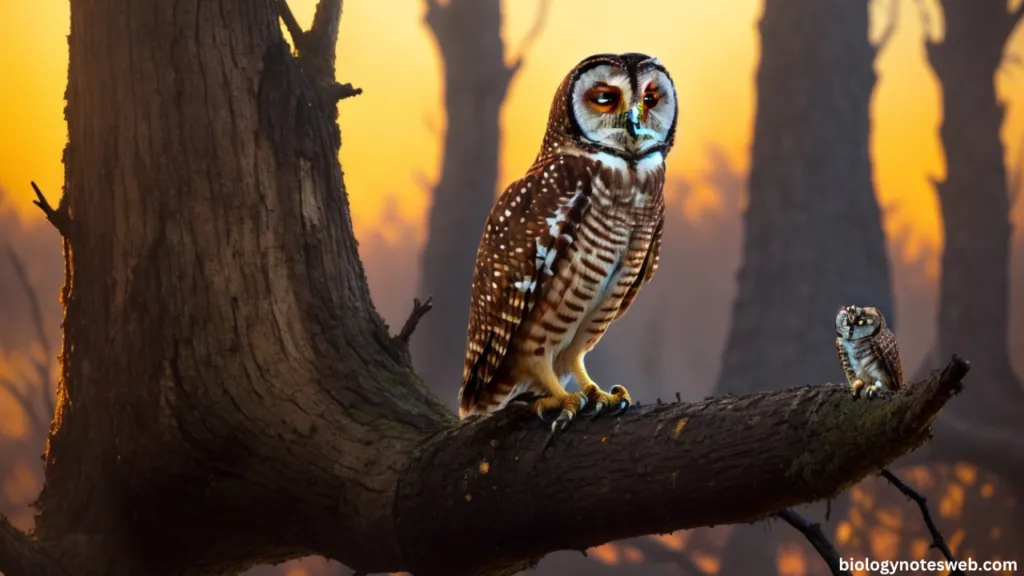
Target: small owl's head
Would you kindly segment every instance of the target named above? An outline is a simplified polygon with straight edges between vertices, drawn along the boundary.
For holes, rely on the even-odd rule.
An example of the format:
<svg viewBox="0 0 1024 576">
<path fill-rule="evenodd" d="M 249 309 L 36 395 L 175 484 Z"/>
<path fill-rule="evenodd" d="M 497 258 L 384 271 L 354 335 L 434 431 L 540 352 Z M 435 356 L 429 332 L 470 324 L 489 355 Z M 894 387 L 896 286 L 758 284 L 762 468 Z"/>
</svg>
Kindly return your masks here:
<svg viewBox="0 0 1024 576">
<path fill-rule="evenodd" d="M 857 340 L 874 336 L 878 332 L 886 327 L 884 315 L 876 308 L 872 307 L 847 306 L 840 309 L 836 318 L 835 325 L 837 335 L 847 340 Z"/>
<path fill-rule="evenodd" d="M 633 162 L 658 152 L 664 157 L 673 146 L 678 108 L 674 85 L 667 71 L 657 59 L 643 54 L 595 54 L 580 62 L 564 79 L 554 99 L 549 118 L 548 131 L 542 156 L 560 151 L 567 146 L 592 153 L 604 152 Z"/>
</svg>

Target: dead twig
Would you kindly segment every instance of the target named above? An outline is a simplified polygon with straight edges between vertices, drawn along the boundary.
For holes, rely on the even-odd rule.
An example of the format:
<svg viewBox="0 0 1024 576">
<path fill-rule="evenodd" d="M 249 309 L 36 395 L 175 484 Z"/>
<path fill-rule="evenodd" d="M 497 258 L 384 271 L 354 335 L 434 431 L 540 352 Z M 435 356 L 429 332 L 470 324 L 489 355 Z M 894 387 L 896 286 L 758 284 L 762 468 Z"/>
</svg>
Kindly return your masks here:
<svg viewBox="0 0 1024 576">
<path fill-rule="evenodd" d="M 314 79 L 320 88 L 322 96 L 334 102 L 358 95 L 363 92 L 361 88 L 355 88 L 349 83 L 340 83 L 335 80 L 336 48 L 342 4 L 342 0 L 320 0 L 317 5 L 310 31 L 303 31 L 286 0 L 277 0 L 277 8 L 278 14 L 293 40 L 297 61 L 302 69 Z"/>
<path fill-rule="evenodd" d="M 42 420 L 28 395 L 22 390 L 11 380 L 0 375 L 0 389 L 5 391 L 17 402 L 29 421 L 35 436 L 41 435 L 45 437 L 48 431 L 48 427 L 44 425 Z"/>
<path fill-rule="evenodd" d="M 63 197 L 55 210 L 34 181 L 30 184 L 35 192 L 37 199 L 32 202 L 42 210 L 46 218 L 57 231 L 64 237 L 68 237 L 68 229 L 69 219 L 67 213 L 67 209 Z"/>
<path fill-rule="evenodd" d="M 43 316 L 38 294 L 29 280 L 26 267 L 23 261 L 9 244 L 7 248 L 9 258 L 17 279 L 23 290 L 28 301 L 31 318 L 43 356 L 47 362 L 41 362 L 35 359 L 31 360 L 35 371 L 39 390 L 45 408 L 51 416 L 55 408 L 55 401 L 50 383 L 52 362 L 52 350 L 44 328 Z"/>
<path fill-rule="evenodd" d="M 540 35 L 545 25 L 550 8 L 551 0 L 539 0 L 536 13 L 534 19 L 530 28 L 521 41 L 516 56 L 509 67 L 509 78 L 514 77 L 524 63 L 525 56 Z"/>
<path fill-rule="evenodd" d="M 786 509 L 776 514 L 802 534 L 826 562 L 834 576 L 853 576 L 849 570 L 842 570 L 840 562 L 840 555 L 831 542 L 823 533 L 818 523 L 810 523 L 798 513 L 791 509 Z"/>
<path fill-rule="evenodd" d="M 428 297 L 423 303 L 418 299 L 414 298 L 414 305 L 413 309 L 397 337 L 399 340 L 408 344 L 412 334 L 415 330 L 423 316 L 432 309 L 432 297 Z"/>
<path fill-rule="evenodd" d="M 335 101 L 338 101 L 359 95 L 363 93 L 362 88 L 356 88 L 350 83 L 341 84 L 343 83 L 334 82 L 326 91 L 328 96 Z"/>
<path fill-rule="evenodd" d="M 428 297 L 425 301 L 421 302 L 418 298 L 414 298 L 412 311 L 398 334 L 391 338 L 391 342 L 395 359 L 408 366 L 412 366 L 412 362 L 409 343 L 412 335 L 424 315 L 432 309 L 432 297 Z"/>
<path fill-rule="evenodd" d="M 922 495 L 899 479 L 896 475 L 887 469 L 882 469 L 879 474 L 908 498 L 916 503 L 933 540 L 931 547 L 938 549 L 952 566 L 956 566 L 957 562 L 940 531 L 934 523 L 927 505 L 927 499 Z M 951 570 L 951 574 L 964 576 L 963 570 L 956 568 Z"/>
</svg>

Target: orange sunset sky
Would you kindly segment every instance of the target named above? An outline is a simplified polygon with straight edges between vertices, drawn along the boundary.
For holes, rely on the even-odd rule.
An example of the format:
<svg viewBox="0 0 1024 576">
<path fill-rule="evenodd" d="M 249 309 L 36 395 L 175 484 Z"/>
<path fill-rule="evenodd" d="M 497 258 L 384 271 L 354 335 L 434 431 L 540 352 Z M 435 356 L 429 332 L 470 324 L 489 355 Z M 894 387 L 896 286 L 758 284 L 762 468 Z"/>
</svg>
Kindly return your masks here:
<svg viewBox="0 0 1024 576">
<path fill-rule="evenodd" d="M 680 137 L 669 161 L 671 177 L 690 179 L 699 192 L 685 207 L 693 218 L 715 206 L 715 192 L 702 183 L 710 145 L 722 148 L 736 169 L 747 172 L 754 110 L 754 77 L 759 57 L 757 25 L 763 3 L 759 0 L 647 0 L 633 22 L 624 21 L 621 3 L 608 1 L 552 0 L 546 27 L 527 54 L 527 62 L 512 85 L 503 112 L 504 133 L 499 187 L 523 172 L 536 154 L 553 92 L 562 77 L 580 58 L 595 52 L 641 51 L 659 56 L 673 75 L 680 93 Z M 382 225 L 382 213 L 390 195 L 397 197 L 401 216 L 422 231 L 428 196 L 422 180 L 437 181 L 440 162 L 440 135 L 445 125 L 439 56 L 423 20 L 423 0 L 348 0 L 344 5 L 339 45 L 339 80 L 364 88 L 364 95 L 340 103 L 344 144 L 341 155 L 357 230 Z M 31 205 L 30 179 L 36 181 L 55 203 L 63 178 L 60 156 L 67 137 L 62 108 L 67 66 L 68 0 L 1 1 L 0 6 L 0 183 L 19 212 L 42 226 L 41 214 Z M 903 257 L 941 244 L 939 214 L 929 176 L 944 176 L 944 160 L 937 133 L 941 117 L 938 85 L 926 62 L 922 41 L 925 34 L 917 2 L 901 0 L 897 32 L 876 63 L 879 80 L 872 105 L 873 131 L 871 142 L 879 200 L 886 209 L 886 228 L 892 234 L 908 234 Z M 1007 50 L 1022 64 L 1005 63 L 997 79 L 998 91 L 1008 106 L 1003 135 L 1008 166 L 1016 166 L 1024 139 L 1024 34 L 1019 27 Z M 539 0 L 504 1 L 506 53 L 511 61 L 534 18 Z M 874 0 L 871 6 L 872 38 L 877 38 L 889 19 L 891 0 Z M 316 0 L 289 0 L 301 23 L 310 22 Z M 1024 224 L 1023 201 L 1014 213 L 1018 231 Z M 942 26 L 931 1 L 923 3 L 932 8 L 932 26 Z"/>
</svg>

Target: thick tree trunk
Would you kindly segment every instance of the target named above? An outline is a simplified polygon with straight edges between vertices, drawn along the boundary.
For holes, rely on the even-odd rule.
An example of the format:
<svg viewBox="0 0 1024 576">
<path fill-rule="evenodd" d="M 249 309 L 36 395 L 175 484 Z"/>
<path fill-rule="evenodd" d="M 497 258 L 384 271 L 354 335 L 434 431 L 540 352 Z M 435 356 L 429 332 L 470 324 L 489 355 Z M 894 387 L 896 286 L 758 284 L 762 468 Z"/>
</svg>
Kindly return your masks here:
<svg viewBox="0 0 1024 576">
<path fill-rule="evenodd" d="M 927 450 L 906 460 L 906 464 L 940 460 L 972 462 L 1001 476 L 1019 494 L 1024 494 L 1024 390 L 1009 361 L 1009 265 L 1012 230 L 1004 151 L 1000 133 L 1005 112 L 995 92 L 995 75 L 1003 60 L 1005 45 L 1024 15 L 1024 4 L 1009 13 L 1003 0 L 941 0 L 946 33 L 941 41 L 927 43 L 927 57 L 941 84 L 943 99 L 943 120 L 940 132 L 947 162 L 946 180 L 935 183 L 942 211 L 945 235 L 939 296 L 938 337 L 931 361 L 953 350 L 970 351 L 974 377 L 986 385 L 936 424 L 936 442 Z M 928 370 L 922 365 L 919 375 Z"/>
<path fill-rule="evenodd" d="M 47 451 L 46 484 L 39 501 L 38 536 L 50 540 L 78 536 L 89 538 L 87 573 L 150 574 L 216 571 L 313 552 L 328 540 L 350 542 L 339 560 L 356 566 L 394 558 L 395 534 L 389 507 L 397 459 L 428 431 L 450 424 L 449 416 L 388 352 L 389 336 L 372 306 L 352 234 L 337 155 L 334 105 L 297 66 L 281 36 L 273 2 L 241 6 L 233 2 L 84 0 L 72 5 L 68 91 L 65 199 L 71 218 L 67 234 L 63 364 L 56 427 Z M 298 498 L 317 503 L 302 526 L 287 518 L 307 515 L 294 505 Z M 383 393 L 365 393 L 384 382 Z"/>
<path fill-rule="evenodd" d="M 428 0 L 427 22 L 437 43 L 444 66 L 445 106 L 447 120 L 441 176 L 434 190 L 429 216 L 428 239 L 422 256 L 420 293 L 434 297 L 435 312 L 423 321 L 420 335 L 413 343 L 413 356 L 417 372 L 446 405 L 456 407 L 465 349 L 472 273 L 478 242 L 487 215 L 494 201 L 497 185 L 500 133 L 499 114 L 507 89 L 515 71 L 505 63 L 501 27 L 501 3 L 497 0 L 452 0 L 445 4 Z"/>
<path fill-rule="evenodd" d="M 757 77 L 757 102 L 742 264 L 738 276 L 739 286 L 717 391 L 721 393 L 740 393 L 776 389 L 790 382 L 845 381 L 835 350 L 833 320 L 840 306 L 851 304 L 880 307 L 892 328 L 895 322 L 885 239 L 873 184 L 869 147 L 869 106 L 876 79 L 873 64 L 877 48 L 868 41 L 868 8 L 866 0 L 796 1 L 767 0 L 760 25 L 762 57 Z M 723 555 L 721 575 L 736 576 L 758 573 L 775 564 L 777 537 L 759 526 L 737 526 Z M 844 503 L 837 503 L 832 512 L 842 518 Z"/>
<path fill-rule="evenodd" d="M 617 538 L 763 517 L 776 509 L 830 496 L 925 441 L 932 419 L 958 389 L 967 366 L 958 360 L 888 403 L 854 401 L 842 386 L 815 386 L 704 402 L 632 409 L 623 416 L 580 420 L 543 453 L 547 429 L 523 409 L 461 423 L 410 372 L 403 343 L 391 339 L 373 309 L 355 246 L 339 164 L 335 98 L 350 91 L 333 82 L 333 55 L 340 1 L 321 0 L 310 32 L 288 26 L 298 45 L 297 61 L 282 38 L 274 3 L 191 2 L 153 3 L 136 0 L 82 0 L 72 3 L 65 194 L 55 219 L 65 237 L 64 340 L 57 412 L 46 457 L 46 483 L 39 500 L 36 534 L 29 540 L 0 517 L 0 570 L 7 576 L 233 574 L 255 564 L 318 553 L 365 572 L 406 571 L 419 575 L 510 574 L 552 550 L 592 546 Z"/>
</svg>

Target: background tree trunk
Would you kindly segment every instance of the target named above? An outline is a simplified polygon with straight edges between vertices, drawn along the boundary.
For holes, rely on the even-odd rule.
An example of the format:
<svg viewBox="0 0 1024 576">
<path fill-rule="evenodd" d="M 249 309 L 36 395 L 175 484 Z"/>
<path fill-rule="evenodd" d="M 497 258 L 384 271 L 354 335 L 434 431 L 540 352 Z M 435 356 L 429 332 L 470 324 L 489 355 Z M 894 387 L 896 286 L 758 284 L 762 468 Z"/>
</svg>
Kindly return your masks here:
<svg viewBox="0 0 1024 576">
<path fill-rule="evenodd" d="M 995 77 L 1003 61 L 1004 48 L 1024 14 L 1024 3 L 1011 12 L 1003 0 L 942 0 L 939 4 L 945 26 L 943 39 L 926 41 L 927 57 L 942 87 L 943 117 L 940 134 L 946 158 L 946 179 L 934 182 L 942 211 L 945 238 L 939 287 L 937 343 L 916 374 L 928 373 L 927 364 L 956 351 L 971 354 L 972 380 L 984 384 L 936 423 L 935 440 L 927 449 L 904 460 L 901 464 L 967 461 L 1000 477 L 1019 499 L 1024 493 L 1024 390 L 1011 365 L 1009 353 L 1009 319 L 1010 257 L 1012 233 L 1010 196 L 1001 133 L 1005 110 L 996 95 Z M 1024 531 L 1024 522 L 1017 513 L 1014 525 L 1005 529 L 1004 540 L 1019 540 Z M 967 532 L 970 538 L 985 539 L 988 534 Z"/>
<path fill-rule="evenodd" d="M 850 304 L 879 306 L 893 327 L 895 319 L 884 231 L 873 185 L 869 146 L 869 106 L 876 79 L 873 64 L 877 49 L 868 41 L 868 6 L 866 0 L 802 1 L 766 0 L 760 27 L 762 54 L 757 80 L 757 103 L 742 261 L 738 276 L 739 287 L 717 388 L 718 393 L 745 393 L 779 388 L 789 382 L 846 382 L 835 353 L 833 319 L 840 306 Z M 722 557 L 722 576 L 738 576 L 761 573 L 768 567 L 774 567 L 779 528 L 770 535 L 764 525 L 736 526 Z M 843 503 L 837 503 L 832 513 L 842 518 Z"/>
<path fill-rule="evenodd" d="M 423 321 L 421 332 L 413 343 L 413 357 L 417 372 L 446 405 L 456 407 L 465 349 L 472 275 L 477 247 L 486 217 L 496 197 L 500 138 L 500 110 L 515 69 L 506 64 L 501 33 L 501 2 L 497 0 L 452 0 L 442 5 L 436 0 L 427 0 L 427 23 L 437 44 L 444 65 L 445 107 L 447 118 L 440 180 L 435 187 L 429 212 L 428 239 L 422 255 L 420 289 L 422 296 L 433 296 L 435 311 Z"/>
<path fill-rule="evenodd" d="M 927 42 L 927 57 L 941 84 L 943 99 L 943 120 L 940 133 L 946 157 L 947 177 L 935 183 L 942 211 L 945 236 L 939 294 L 938 335 L 935 349 L 928 361 L 942 357 L 954 349 L 972 353 L 973 379 L 985 382 L 984 388 L 949 414 L 936 431 L 939 441 L 930 452 L 938 458 L 964 458 L 1001 475 L 1024 493 L 1024 423 L 1024 389 L 1009 363 L 1009 266 L 1012 229 L 1004 151 L 1000 133 L 1005 112 L 995 93 L 995 76 L 1003 60 L 1004 46 L 1024 14 L 1024 5 L 1011 14 L 1001 0 L 941 0 L 945 32 L 943 40 Z M 922 365 L 917 374 L 928 370 Z"/>
</svg>

